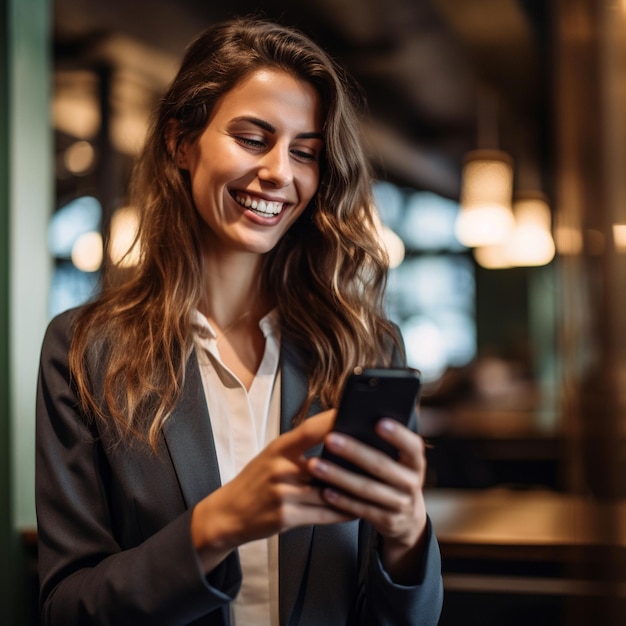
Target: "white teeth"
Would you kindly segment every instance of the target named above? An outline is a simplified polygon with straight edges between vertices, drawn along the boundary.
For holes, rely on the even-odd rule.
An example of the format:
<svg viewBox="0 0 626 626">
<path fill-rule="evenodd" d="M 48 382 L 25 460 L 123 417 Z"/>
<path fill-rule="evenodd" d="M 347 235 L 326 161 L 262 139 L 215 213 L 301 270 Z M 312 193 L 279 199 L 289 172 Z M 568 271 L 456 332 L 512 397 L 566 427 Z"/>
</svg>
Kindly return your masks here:
<svg viewBox="0 0 626 626">
<path fill-rule="evenodd" d="M 277 215 L 283 210 L 283 203 L 266 201 L 261 199 L 259 200 L 246 196 L 236 195 L 235 200 L 241 205 L 247 208 L 250 208 L 258 213 L 261 213 L 267 215 Z"/>
</svg>

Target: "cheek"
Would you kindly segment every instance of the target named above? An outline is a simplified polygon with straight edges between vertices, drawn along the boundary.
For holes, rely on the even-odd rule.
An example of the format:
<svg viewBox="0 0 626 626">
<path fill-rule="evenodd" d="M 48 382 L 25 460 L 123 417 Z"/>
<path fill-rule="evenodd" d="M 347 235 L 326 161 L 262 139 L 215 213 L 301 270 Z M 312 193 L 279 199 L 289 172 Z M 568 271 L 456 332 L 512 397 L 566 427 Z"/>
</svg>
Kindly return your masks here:
<svg viewBox="0 0 626 626">
<path fill-rule="evenodd" d="M 191 187 L 193 198 L 197 208 L 208 204 L 211 205 L 221 200 L 226 185 L 231 182 L 235 175 L 232 169 L 226 166 L 227 164 L 223 160 L 217 161 L 209 167 L 202 167 L 197 170 L 191 180 Z"/>
<path fill-rule="evenodd" d="M 196 160 L 196 169 L 198 174 L 205 184 L 215 181 L 221 182 L 237 176 L 240 172 L 245 162 L 245 157 L 237 147 L 223 142 L 217 142 L 213 145 L 201 145 Z"/>
</svg>

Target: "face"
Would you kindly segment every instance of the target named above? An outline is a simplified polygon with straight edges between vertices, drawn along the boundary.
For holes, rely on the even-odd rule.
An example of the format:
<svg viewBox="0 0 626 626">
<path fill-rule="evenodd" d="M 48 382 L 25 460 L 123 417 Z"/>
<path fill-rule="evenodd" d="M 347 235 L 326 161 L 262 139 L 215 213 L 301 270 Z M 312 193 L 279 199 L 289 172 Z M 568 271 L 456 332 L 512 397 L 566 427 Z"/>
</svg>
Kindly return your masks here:
<svg viewBox="0 0 626 626">
<path fill-rule="evenodd" d="M 192 143 L 183 143 L 179 165 L 189 172 L 194 203 L 206 226 L 208 242 L 212 251 L 243 251 L 262 254 L 271 250 L 308 205 L 318 188 L 322 148 L 322 110 L 319 96 L 313 86 L 282 71 L 273 69 L 262 69 L 252 73 L 218 101 L 202 134 Z"/>
</svg>

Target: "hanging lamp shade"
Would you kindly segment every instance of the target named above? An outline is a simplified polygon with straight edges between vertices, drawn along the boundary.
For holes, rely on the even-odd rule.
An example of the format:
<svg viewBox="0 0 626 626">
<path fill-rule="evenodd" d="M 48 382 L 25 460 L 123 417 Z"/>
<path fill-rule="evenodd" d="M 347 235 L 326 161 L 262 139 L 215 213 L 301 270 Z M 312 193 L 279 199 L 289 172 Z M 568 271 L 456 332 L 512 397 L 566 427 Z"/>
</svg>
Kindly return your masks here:
<svg viewBox="0 0 626 626">
<path fill-rule="evenodd" d="M 511 206 L 513 187 L 513 162 L 511 157 L 503 151 L 492 149 L 480 149 L 469 152 L 466 156 L 462 172 L 461 207 L 455 226 L 456 236 L 461 243 L 470 247 L 502 244 L 511 233 L 515 222 Z"/>
<path fill-rule="evenodd" d="M 514 203 L 514 211 L 516 222 L 516 226 L 512 236 L 509 251 L 512 265 L 519 266 L 539 266 L 548 264 L 555 256 L 555 245 L 551 230 L 551 213 L 546 199 L 543 194 L 537 192 L 521 195 Z"/>
<path fill-rule="evenodd" d="M 488 269 L 501 269 L 513 267 L 525 267 L 546 265 L 551 262 L 555 255 L 555 244 L 551 230 L 551 213 L 545 195 L 540 192 L 525 192 L 519 195 L 512 206 L 515 219 L 515 226 L 505 241 L 501 244 L 476 247 L 474 253 L 475 258 L 479 265 Z"/>
</svg>

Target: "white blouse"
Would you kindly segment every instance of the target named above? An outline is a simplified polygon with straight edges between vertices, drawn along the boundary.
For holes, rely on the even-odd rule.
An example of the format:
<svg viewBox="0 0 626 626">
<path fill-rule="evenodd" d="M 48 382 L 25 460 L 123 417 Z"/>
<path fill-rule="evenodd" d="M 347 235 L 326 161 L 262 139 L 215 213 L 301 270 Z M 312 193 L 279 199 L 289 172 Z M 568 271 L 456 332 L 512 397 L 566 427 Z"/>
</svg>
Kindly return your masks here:
<svg viewBox="0 0 626 626">
<path fill-rule="evenodd" d="M 194 319 L 195 345 L 214 439 L 222 486 L 233 479 L 253 457 L 280 433 L 280 373 L 279 369 L 280 331 L 277 311 L 273 310 L 259 321 L 259 326 L 265 337 L 265 349 L 260 366 L 248 391 L 238 378 L 225 366 L 220 356 L 215 332 L 204 315 L 196 310 Z M 231 604 L 231 623 L 235 626 L 278 626 L 278 536 L 251 542 L 238 547 L 238 551 L 242 572 L 242 584 L 240 592 Z"/>
</svg>

